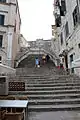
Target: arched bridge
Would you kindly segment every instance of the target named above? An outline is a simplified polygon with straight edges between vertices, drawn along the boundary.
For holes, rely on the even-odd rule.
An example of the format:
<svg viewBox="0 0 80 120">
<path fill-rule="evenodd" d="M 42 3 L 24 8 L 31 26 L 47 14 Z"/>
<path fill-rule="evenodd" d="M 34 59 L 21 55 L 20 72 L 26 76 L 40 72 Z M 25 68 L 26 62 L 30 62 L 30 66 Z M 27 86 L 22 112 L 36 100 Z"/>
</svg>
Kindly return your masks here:
<svg viewBox="0 0 80 120">
<path fill-rule="evenodd" d="M 53 51 L 52 53 L 52 51 L 41 48 L 29 48 L 23 51 L 18 54 L 15 61 L 17 61 L 15 63 L 15 67 L 18 67 L 24 60 L 25 62 L 25 58 L 26 59 L 31 55 L 38 56 L 43 55 L 47 55 L 48 54 L 50 58 L 54 63 L 55 65 L 59 65 L 57 64 L 61 61 L 59 59 Z M 26 62 L 26 64 L 27 64 L 27 63 Z"/>
</svg>

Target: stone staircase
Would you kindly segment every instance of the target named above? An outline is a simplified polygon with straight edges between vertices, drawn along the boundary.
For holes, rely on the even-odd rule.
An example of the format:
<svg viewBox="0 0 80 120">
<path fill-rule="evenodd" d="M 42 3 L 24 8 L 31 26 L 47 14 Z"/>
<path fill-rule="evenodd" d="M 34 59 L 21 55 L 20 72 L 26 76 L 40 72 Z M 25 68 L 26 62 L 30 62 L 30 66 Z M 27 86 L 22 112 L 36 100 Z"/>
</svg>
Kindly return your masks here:
<svg viewBox="0 0 80 120">
<path fill-rule="evenodd" d="M 79 86 L 80 84 L 79 79 L 76 79 L 76 82 L 75 79 L 69 80 L 69 77 L 68 79 L 57 79 L 47 78 L 49 77 L 46 78 L 33 80 L 28 83 L 27 86 L 27 93 L 29 100 L 29 110 L 32 111 L 54 111 L 58 110 L 56 111 L 67 110 L 79 110 L 80 106 L 79 107 L 80 101 L 80 88 L 79 90 L 80 86 Z M 64 76 L 62 77 L 64 78 Z M 65 77 L 67 78 L 67 76 Z M 52 83 L 49 83 L 50 82 Z"/>
<path fill-rule="evenodd" d="M 25 91 L 9 91 L 9 94 L 12 95 L 12 94 L 17 96 L 21 96 L 26 95 L 29 101 L 29 111 L 37 111 L 35 112 L 42 111 L 65 111 L 80 110 L 80 78 L 74 75 L 68 75 L 63 71 L 58 70 L 55 66 L 53 68 L 52 63 L 50 67 L 50 65 L 48 66 L 46 65 L 42 67 L 38 68 L 19 68 L 18 67 L 17 72 L 15 77 L 10 77 L 10 81 L 24 81 L 25 83 Z"/>
</svg>

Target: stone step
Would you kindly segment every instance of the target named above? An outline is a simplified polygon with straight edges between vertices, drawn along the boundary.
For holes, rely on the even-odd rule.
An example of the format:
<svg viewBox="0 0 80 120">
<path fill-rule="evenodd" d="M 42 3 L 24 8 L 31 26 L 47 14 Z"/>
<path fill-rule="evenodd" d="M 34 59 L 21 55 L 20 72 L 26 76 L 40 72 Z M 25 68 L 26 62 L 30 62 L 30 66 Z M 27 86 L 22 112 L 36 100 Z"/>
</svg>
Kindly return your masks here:
<svg viewBox="0 0 80 120">
<path fill-rule="evenodd" d="M 80 93 L 70 93 L 72 94 L 68 93 L 70 94 L 60 94 L 50 95 L 52 94 L 46 95 L 27 95 L 28 99 L 36 100 L 37 99 L 45 99 L 43 100 L 48 99 L 62 99 L 67 98 L 65 99 L 72 98 L 70 99 L 76 98 L 80 98 Z"/>
<path fill-rule="evenodd" d="M 80 93 L 75 93 L 77 94 L 73 93 L 72 94 L 68 93 L 70 94 L 59 94 L 49 95 L 51 94 L 47 95 L 25 95 L 26 96 L 28 100 L 33 100 L 42 99 L 46 100 L 46 99 L 50 100 L 57 99 L 71 99 L 80 98 Z M 24 95 L 25 94 L 18 94 L 20 93 L 16 94 L 16 92 L 12 95 L 15 95 L 17 97 L 24 97 Z M 11 94 L 13 93 L 9 93 L 9 95 Z"/>
<path fill-rule="evenodd" d="M 45 79 L 36 79 L 32 78 L 34 79 L 22 78 L 12 78 L 14 79 L 9 79 L 9 81 L 13 81 L 11 80 L 16 81 L 22 81 L 20 80 L 27 82 L 25 81 L 30 82 L 49 82 L 58 81 L 54 79 L 47 79 L 49 78 Z M 65 80 L 64 79 L 64 81 L 65 81 Z"/>
<path fill-rule="evenodd" d="M 80 86 L 80 83 L 59 83 L 49 84 L 45 83 L 47 84 L 25 84 L 25 87 L 48 87 L 61 86 Z"/>
<path fill-rule="evenodd" d="M 13 93 L 18 94 L 32 95 L 46 95 L 44 94 L 50 95 L 48 94 L 52 95 L 57 94 L 61 94 L 66 93 L 64 94 L 71 93 L 69 94 L 76 93 L 74 94 L 79 93 L 80 93 L 80 89 L 74 89 L 70 90 L 59 90 L 45 91 L 20 91 L 22 92 L 18 91 L 10 91 L 9 93 L 15 94 Z"/>
<path fill-rule="evenodd" d="M 19 78 L 36 78 L 34 79 L 38 78 L 36 79 L 40 78 L 43 79 L 44 77 L 44 79 L 48 78 L 61 79 L 69 79 L 67 78 L 72 79 L 80 79 L 79 77 L 69 76 L 71 75 L 67 76 L 69 75 L 65 76 L 67 75 L 53 75 L 55 76 L 51 75 L 44 75 L 38 74 L 40 75 L 34 74 L 30 75 L 32 74 L 28 75 L 24 74 L 25 75 L 21 74 L 20 75 L 12 76 L 9 77 L 11 78 L 15 77 L 17 78 L 21 77 Z"/>
<path fill-rule="evenodd" d="M 11 82 L 25 82 L 25 86 L 27 86 L 27 84 L 37 84 L 35 85 L 42 84 L 55 84 L 53 83 L 57 84 L 61 83 L 60 84 L 62 83 L 67 84 L 71 83 L 69 84 L 74 83 L 76 84 L 76 83 L 79 84 L 80 84 L 80 81 L 70 81 L 72 80 L 68 81 L 63 80 L 65 81 L 62 81 L 61 80 L 59 81 L 53 80 L 55 81 L 50 80 L 46 81 L 42 80 L 44 81 L 32 80 L 22 80 L 18 79 L 20 80 L 8 80 Z"/>
<path fill-rule="evenodd" d="M 37 78 L 23 78 L 24 80 L 31 81 L 46 81 L 44 82 L 49 81 L 80 81 L 80 79 L 60 79 L 48 78 L 44 79 L 43 77 L 43 79 Z M 20 79 L 22 79 L 21 77 Z M 18 79 L 19 79 L 19 78 L 18 77 Z"/>
<path fill-rule="evenodd" d="M 23 78 L 26 79 L 24 78 L 31 79 L 49 79 L 49 78 L 53 79 L 51 78 L 56 79 L 64 79 L 62 80 L 67 79 L 77 79 L 75 80 L 79 79 L 80 81 L 80 78 L 74 77 L 67 77 L 65 76 L 61 77 L 57 76 L 57 78 L 54 74 L 54 76 L 49 75 L 39 76 L 35 76 L 29 75 L 31 76 L 22 75 L 24 76 L 20 75 L 16 75 L 18 76 L 10 76 L 10 78 L 15 78 L 13 77 L 17 78 L 21 77 L 19 78 Z"/>
<path fill-rule="evenodd" d="M 29 76 L 31 77 L 23 76 L 14 76 L 16 77 L 15 78 L 19 78 L 23 79 L 21 78 L 26 79 L 39 79 L 43 80 L 44 78 L 44 80 L 49 79 L 59 79 L 54 77 L 48 76 L 46 74 L 46 78 L 45 76 L 41 77 L 40 76 L 36 77 L 38 76 L 33 77 Z M 14 78 L 14 77 L 10 77 L 10 78 Z M 62 78 L 61 77 L 61 79 L 62 79 Z M 64 79 L 65 79 L 65 78 L 64 77 Z"/>
<path fill-rule="evenodd" d="M 69 81 L 74 82 L 80 82 L 80 79 L 69 79 L 71 78 L 67 79 L 60 79 L 46 78 L 23 78 L 19 77 L 17 78 L 11 78 L 8 80 L 13 81 L 11 80 L 16 81 L 26 81 L 24 82 L 29 81 L 27 82 L 31 81 L 29 82 L 36 82 L 34 81 L 41 82 L 45 82 L 43 83 L 48 82 L 54 82 L 55 80 L 56 83 L 61 82 L 71 82 Z"/>
<path fill-rule="evenodd" d="M 79 93 L 80 91 L 80 89 L 73 89 L 69 90 L 57 90 L 45 91 L 46 90 L 40 91 L 26 91 L 27 94 L 59 94 L 66 93 L 64 94 L 71 93 Z"/>
<path fill-rule="evenodd" d="M 68 77 L 71 78 L 69 77 L 79 78 L 79 76 L 73 75 L 69 74 L 71 75 L 61 75 L 59 74 L 54 76 L 57 77 L 61 78 L 62 77 Z M 37 76 L 41 76 L 41 77 L 45 76 L 46 77 L 45 75 L 37 74 L 33 74 L 29 73 L 31 74 L 24 74 L 25 77 L 26 75 L 28 77 L 33 76 L 31 77 Z M 29 69 L 28 67 L 27 69 L 21 70 L 22 73 L 27 72 L 25 71 L 29 71 Z M 16 76 L 23 76 L 23 73 L 22 75 L 21 73 Z M 31 71 L 33 69 L 31 68 L 30 68 Z M 51 76 L 53 76 L 54 77 L 53 73 Z M 44 66 L 42 69 L 43 71 Z M 20 71 L 19 69 L 18 72 L 20 72 Z M 39 70 L 38 68 L 37 70 Z M 35 68 L 35 70 L 36 70 L 36 69 Z M 55 72 L 55 69 L 54 70 Z M 49 72 L 49 71 L 48 70 L 48 72 Z M 52 70 L 52 72 L 53 72 L 53 71 Z M 49 77 L 49 74 L 48 75 Z"/>
<path fill-rule="evenodd" d="M 35 84 L 47 84 L 60 83 L 80 83 L 80 80 L 76 81 L 75 80 L 73 81 L 69 80 L 71 81 L 65 81 L 67 80 L 61 81 L 62 80 L 56 81 L 57 80 L 51 81 L 47 80 L 49 81 L 36 81 L 38 80 L 33 81 L 35 80 L 31 81 L 27 80 L 27 81 L 24 82 L 26 83 L 33 84 L 37 83 Z M 23 80 L 22 79 L 22 81 L 23 81 Z"/>
<path fill-rule="evenodd" d="M 43 81 L 41 82 L 46 81 L 44 82 L 49 81 L 54 81 L 54 79 L 50 78 L 44 78 L 46 79 L 42 78 L 41 79 L 39 78 L 10 78 L 9 81 L 13 81 L 11 80 L 16 81 L 22 81 L 20 80 L 25 81 L 34 81 L 32 82 L 37 81 Z"/>
<path fill-rule="evenodd" d="M 74 79 L 79 78 L 80 80 L 80 77 L 75 75 L 55 75 L 55 77 L 62 78 L 66 78 L 64 77 L 69 78 L 76 78 Z"/>
<path fill-rule="evenodd" d="M 43 99 L 39 99 L 33 100 L 29 100 L 29 105 L 50 105 L 54 104 L 54 105 L 67 104 L 80 104 L 80 98 L 76 98 L 72 99 L 45 99 L 47 100 Z"/>
<path fill-rule="evenodd" d="M 78 110 L 80 110 L 80 104 L 76 104 L 72 105 L 74 104 L 71 104 L 67 105 L 30 105 L 32 106 L 29 105 L 28 109 L 29 107 L 29 111 L 34 111 L 39 112 L 42 111 L 40 112 L 45 111 L 70 111 L 75 110 L 73 111 Z"/>
<path fill-rule="evenodd" d="M 39 90 L 37 91 L 46 90 L 46 91 L 53 90 L 65 90 L 76 89 L 80 89 L 80 86 L 58 86 L 54 87 L 29 87 L 24 90 L 27 91 L 36 91 Z"/>
<path fill-rule="evenodd" d="M 53 78 L 49 76 L 51 75 L 45 75 L 47 76 L 43 75 L 38 74 L 40 75 L 33 75 L 35 74 L 31 75 L 32 74 L 28 75 L 24 74 L 26 75 L 19 74 L 21 75 L 14 76 L 17 78 L 19 77 L 22 78 L 33 78 L 37 79 L 35 78 L 41 79 L 39 78 L 43 79 L 44 77 L 44 79 L 49 78 Z"/>
<path fill-rule="evenodd" d="M 80 82 L 80 79 L 78 78 L 61 78 L 49 77 L 43 78 L 45 77 L 41 78 L 35 77 L 36 78 L 32 77 L 21 77 L 19 78 L 23 79 L 21 78 L 26 79 L 31 80 L 29 79 L 34 80 L 41 80 L 39 81 L 44 80 L 46 81 L 47 80 L 79 80 Z"/>
</svg>

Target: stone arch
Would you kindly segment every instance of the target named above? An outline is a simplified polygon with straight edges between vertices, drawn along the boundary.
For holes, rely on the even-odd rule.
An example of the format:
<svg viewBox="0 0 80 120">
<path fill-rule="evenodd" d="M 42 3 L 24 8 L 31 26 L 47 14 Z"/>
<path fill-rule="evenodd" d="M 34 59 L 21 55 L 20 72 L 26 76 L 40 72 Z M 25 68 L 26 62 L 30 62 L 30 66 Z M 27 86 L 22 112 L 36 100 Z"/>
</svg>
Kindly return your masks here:
<svg viewBox="0 0 80 120">
<path fill-rule="evenodd" d="M 27 58 L 29 57 L 27 56 L 34 55 L 47 55 L 48 54 L 51 59 L 54 63 L 56 65 L 57 64 L 57 60 L 58 60 L 55 56 L 55 54 L 53 55 L 49 52 L 43 49 L 36 48 L 38 49 L 35 48 L 33 49 L 29 49 L 28 51 L 24 52 L 23 53 L 16 61 L 16 67 L 18 67 L 22 61 L 26 59 Z"/>
</svg>

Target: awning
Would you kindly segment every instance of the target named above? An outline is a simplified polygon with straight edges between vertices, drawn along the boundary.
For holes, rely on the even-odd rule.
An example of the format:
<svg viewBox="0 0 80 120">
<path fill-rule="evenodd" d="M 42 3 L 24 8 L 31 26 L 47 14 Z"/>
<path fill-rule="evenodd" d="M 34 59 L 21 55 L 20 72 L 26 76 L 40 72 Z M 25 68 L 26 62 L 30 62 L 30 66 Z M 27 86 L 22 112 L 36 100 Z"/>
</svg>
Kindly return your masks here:
<svg viewBox="0 0 80 120">
<path fill-rule="evenodd" d="M 0 100 L 0 108 L 3 108 L 1 107 L 6 108 L 26 108 L 28 105 L 28 101 L 26 100 Z"/>
</svg>

